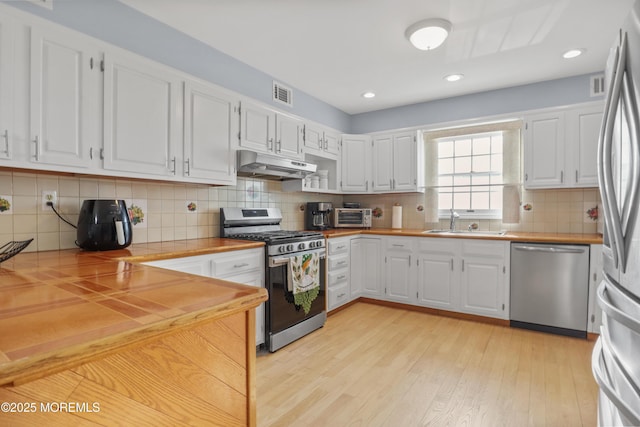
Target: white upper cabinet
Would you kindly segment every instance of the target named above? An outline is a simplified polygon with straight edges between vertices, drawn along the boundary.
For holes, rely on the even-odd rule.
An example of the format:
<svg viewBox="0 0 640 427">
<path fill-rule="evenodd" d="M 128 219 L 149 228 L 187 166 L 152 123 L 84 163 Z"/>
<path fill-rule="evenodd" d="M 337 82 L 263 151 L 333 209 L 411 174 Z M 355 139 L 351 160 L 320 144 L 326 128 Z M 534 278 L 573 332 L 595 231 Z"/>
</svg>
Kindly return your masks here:
<svg viewBox="0 0 640 427">
<path fill-rule="evenodd" d="M 182 80 L 166 67 L 131 54 L 117 53 L 105 53 L 104 90 L 104 169 L 138 173 L 166 177 L 173 177 L 179 174 L 180 161 L 176 156 L 182 133 Z"/>
<path fill-rule="evenodd" d="M 404 133 L 376 136 L 373 141 L 373 191 L 385 192 L 398 191 L 417 191 L 418 187 L 417 170 L 418 162 L 424 162 L 424 160 L 417 150 L 416 137 L 416 132 L 404 132 Z"/>
<path fill-rule="evenodd" d="M 392 185 L 393 175 L 393 135 L 384 135 L 382 136 L 377 136 L 373 138 L 373 168 L 372 187 L 373 191 L 391 191 L 393 187 Z"/>
<path fill-rule="evenodd" d="M 564 120 L 563 113 L 556 112 L 531 116 L 526 119 L 525 130 L 525 171 L 524 182 L 526 188 L 547 188 L 564 186 Z"/>
<path fill-rule="evenodd" d="M 365 193 L 371 191 L 371 154 L 372 144 L 371 137 L 367 135 L 342 135 L 342 142 L 341 190 L 344 192 L 352 192 Z"/>
<path fill-rule="evenodd" d="M 218 183 L 236 184 L 235 166 L 235 147 L 239 130 L 239 117 L 238 113 L 239 103 L 236 99 L 219 91 L 210 86 L 187 80 L 184 87 L 185 96 L 184 115 L 184 141 L 183 172 L 185 176 L 194 178 L 209 179 Z"/>
<path fill-rule="evenodd" d="M 597 147 L 603 108 L 601 103 L 591 105 L 575 107 L 564 110 L 556 110 L 546 113 L 531 115 L 525 118 L 524 152 L 525 164 L 524 184 L 527 189 L 553 188 L 597 187 Z"/>
<path fill-rule="evenodd" d="M 90 157 L 93 153 L 97 154 L 102 145 L 100 135 L 100 82 L 102 77 L 100 70 L 100 51 L 88 42 L 65 31 L 33 27 L 31 31 L 30 125 L 31 151 L 31 161 L 38 163 L 86 168 L 91 166 Z"/>
<path fill-rule="evenodd" d="M 8 16 L 0 16 L 0 159 L 12 159 L 13 111 L 13 85 L 14 85 L 12 64 L 13 66 L 13 22 Z"/>
<path fill-rule="evenodd" d="M 298 159 L 302 158 L 303 133 L 304 125 L 301 120 L 277 113 L 254 103 L 243 101 L 241 107 L 241 128 L 239 146 L 244 149 L 260 152 L 280 155 L 284 157 Z"/>
<path fill-rule="evenodd" d="M 302 157 L 302 152 L 304 124 L 301 120 L 280 114 L 276 114 L 276 140 L 274 148 L 275 154 L 290 158 L 298 159 Z"/>
<path fill-rule="evenodd" d="M 573 175 L 569 171 L 573 186 L 578 187 L 595 187 L 598 185 L 597 166 L 597 151 L 599 134 L 603 116 L 603 105 L 597 105 L 595 106 L 580 108 L 567 114 L 567 132 L 568 136 L 567 140 L 573 142 L 573 144 L 568 144 L 567 149 L 572 150 L 572 154 L 567 154 L 566 159 L 573 159 Z"/>
<path fill-rule="evenodd" d="M 321 127 L 310 124 L 305 124 L 304 131 L 304 148 L 306 153 L 324 157 L 335 158 L 339 153 L 339 136 L 337 133 L 326 130 Z"/>
</svg>

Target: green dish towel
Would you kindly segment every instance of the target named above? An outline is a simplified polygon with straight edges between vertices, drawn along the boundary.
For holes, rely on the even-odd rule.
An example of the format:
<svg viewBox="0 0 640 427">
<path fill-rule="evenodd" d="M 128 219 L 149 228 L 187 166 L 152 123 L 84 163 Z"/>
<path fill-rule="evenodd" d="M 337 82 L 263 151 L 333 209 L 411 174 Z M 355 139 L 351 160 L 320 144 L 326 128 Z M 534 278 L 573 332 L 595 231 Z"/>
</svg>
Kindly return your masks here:
<svg viewBox="0 0 640 427">
<path fill-rule="evenodd" d="M 289 279 L 288 283 L 289 291 L 293 292 L 295 305 L 301 305 L 306 315 L 310 311 L 312 302 L 316 299 L 319 293 L 319 281 L 320 277 L 319 266 L 319 256 L 316 252 L 312 254 L 298 255 L 293 257 L 289 263 Z"/>
</svg>

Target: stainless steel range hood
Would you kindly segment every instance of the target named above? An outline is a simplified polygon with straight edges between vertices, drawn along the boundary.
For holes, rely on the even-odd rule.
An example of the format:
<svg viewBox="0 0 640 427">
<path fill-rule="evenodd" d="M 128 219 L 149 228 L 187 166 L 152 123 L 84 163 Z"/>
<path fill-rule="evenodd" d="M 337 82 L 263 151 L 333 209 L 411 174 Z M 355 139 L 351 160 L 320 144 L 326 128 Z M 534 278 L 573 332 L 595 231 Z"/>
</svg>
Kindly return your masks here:
<svg viewBox="0 0 640 427">
<path fill-rule="evenodd" d="M 302 179 L 307 175 L 316 172 L 317 165 L 297 160 L 294 160 L 271 155 L 264 154 L 246 150 L 238 150 L 238 175 L 245 176 L 258 177 L 268 179 Z"/>
</svg>

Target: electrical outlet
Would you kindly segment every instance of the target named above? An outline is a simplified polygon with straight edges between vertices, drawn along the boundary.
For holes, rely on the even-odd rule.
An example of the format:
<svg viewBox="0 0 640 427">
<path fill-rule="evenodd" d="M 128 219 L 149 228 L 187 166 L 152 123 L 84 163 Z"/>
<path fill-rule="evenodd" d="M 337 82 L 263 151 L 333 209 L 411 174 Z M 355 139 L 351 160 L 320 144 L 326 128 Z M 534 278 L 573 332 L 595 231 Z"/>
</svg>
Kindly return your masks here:
<svg viewBox="0 0 640 427">
<path fill-rule="evenodd" d="M 43 190 L 42 193 L 42 210 L 45 211 L 51 211 L 51 206 L 50 208 L 46 203 L 51 202 L 55 208 L 57 205 L 57 192 L 55 191 L 47 190 Z"/>
</svg>

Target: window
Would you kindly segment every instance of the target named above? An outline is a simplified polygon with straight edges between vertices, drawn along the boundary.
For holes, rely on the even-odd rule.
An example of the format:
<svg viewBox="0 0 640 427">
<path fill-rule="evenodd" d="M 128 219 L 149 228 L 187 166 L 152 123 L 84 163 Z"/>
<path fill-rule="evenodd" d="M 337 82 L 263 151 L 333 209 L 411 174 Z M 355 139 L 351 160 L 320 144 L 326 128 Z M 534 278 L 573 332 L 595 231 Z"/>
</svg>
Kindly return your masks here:
<svg viewBox="0 0 640 427">
<path fill-rule="evenodd" d="M 437 153 L 438 180 L 437 184 L 439 213 L 441 217 L 448 217 L 452 208 L 463 217 L 474 218 L 502 218 L 503 190 L 503 132 L 486 132 L 484 133 L 461 135 L 436 139 Z"/>
</svg>

